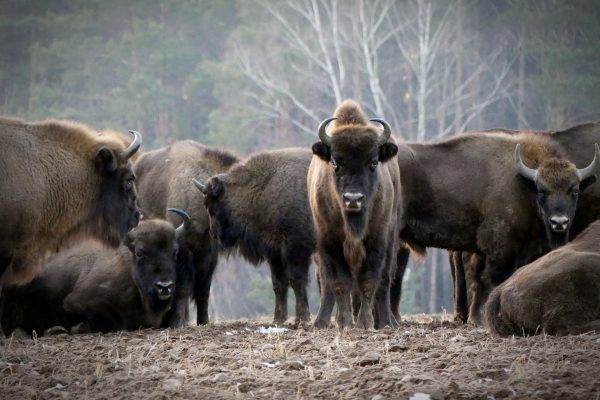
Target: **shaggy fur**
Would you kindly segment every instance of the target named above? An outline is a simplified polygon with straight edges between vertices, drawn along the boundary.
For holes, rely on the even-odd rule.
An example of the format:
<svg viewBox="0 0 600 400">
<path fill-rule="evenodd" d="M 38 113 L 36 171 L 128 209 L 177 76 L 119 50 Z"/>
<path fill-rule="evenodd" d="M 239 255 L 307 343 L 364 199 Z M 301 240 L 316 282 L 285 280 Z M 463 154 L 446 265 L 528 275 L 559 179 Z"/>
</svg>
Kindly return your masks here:
<svg viewBox="0 0 600 400">
<path fill-rule="evenodd" d="M 500 336 L 517 335 L 529 335 L 543 332 L 553 335 L 578 334 L 595 330 L 600 332 L 600 222 L 596 221 L 572 242 L 523 267 L 492 292 L 485 306 L 485 318 L 488 329 L 493 333 Z"/>
<path fill-rule="evenodd" d="M 190 140 L 176 142 L 171 145 L 143 154 L 134 165 L 134 172 L 137 177 L 140 210 L 144 216 L 165 218 L 172 222 L 174 226 L 179 225 L 180 221 L 176 216 L 167 215 L 167 209 L 174 207 L 186 210 L 192 219 L 191 227 L 182 238 L 180 245 L 190 253 L 195 270 L 194 274 L 193 295 L 197 308 L 197 321 L 198 325 L 208 323 L 208 303 L 211 283 L 218 256 L 218 242 L 211 237 L 209 216 L 204 206 L 202 194 L 195 189 L 192 183 L 193 178 L 205 180 L 212 176 L 226 171 L 239 159 L 234 155 L 224 150 L 203 145 Z M 186 310 L 190 292 L 178 289 L 186 287 L 190 288 L 189 281 L 191 273 L 183 271 L 178 275 L 187 281 L 177 281 L 177 310 Z M 182 325 L 186 317 L 175 312 L 169 325 L 174 327 Z"/>
<path fill-rule="evenodd" d="M 428 144 L 404 143 L 399 146 L 398 160 L 402 177 L 404 213 L 400 237 L 413 249 L 419 250 L 430 246 L 478 253 L 481 265 L 477 266 L 480 284 L 472 295 L 470 318 L 477 323 L 480 319 L 479 312 L 491 288 L 501 283 L 519 266 L 527 263 L 559 244 L 566 242 L 568 232 L 557 234 L 551 233 L 547 219 L 552 209 L 560 209 L 575 217 L 575 206 L 582 205 L 571 194 L 571 189 L 578 186 L 581 191 L 594 181 L 595 176 L 584 182 L 579 182 L 574 163 L 564 160 L 573 160 L 581 169 L 589 164 L 593 157 L 594 141 L 586 138 L 587 156 L 585 163 L 557 139 L 559 134 L 499 132 L 468 133 L 437 143 Z M 514 158 L 516 143 L 521 143 L 521 157 L 526 166 L 539 169 L 539 178 L 535 184 L 519 175 Z M 584 199 L 589 193 L 598 194 L 596 184 L 585 190 Z M 550 192 L 550 195 L 539 196 L 543 192 Z"/>
<path fill-rule="evenodd" d="M 127 146 L 113 136 L 101 136 L 83 124 L 67 121 L 48 121 L 37 123 L 27 123 L 19 120 L 0 118 L 0 191 L 3 195 L 0 205 L 0 220 L 3 224 L 0 233 L 0 284 L 22 284 L 31 280 L 38 271 L 45 253 L 59 248 L 72 239 L 81 235 L 91 235 L 115 246 L 128 230 L 137 224 L 139 215 L 135 202 L 136 194 L 129 162 L 123 153 Z"/>
<path fill-rule="evenodd" d="M 211 227 L 226 251 L 238 251 L 242 256 L 255 265 L 265 260 L 269 263 L 275 295 L 274 323 L 281 324 L 287 319 L 287 296 L 288 284 L 294 290 L 296 301 L 296 323 L 307 323 L 310 319 L 306 289 L 311 255 L 315 249 L 314 230 L 309 209 L 306 185 L 306 177 L 312 153 L 305 149 L 283 149 L 254 154 L 233 166 L 228 172 L 211 178 L 206 182 L 205 197 L 205 204 L 211 217 Z"/>
<path fill-rule="evenodd" d="M 360 304 L 356 319 L 357 326 L 369 329 L 375 327 L 375 319 L 379 327 L 392 324 L 389 299 L 389 283 L 392 266 L 395 262 L 397 215 L 400 208 L 400 178 L 397 163 L 393 161 L 397 148 L 392 139 L 379 146 L 379 127 L 369 122 L 359 105 L 350 99 L 338 106 L 334 114 L 336 118 L 329 132 L 331 147 L 320 141 L 313 145 L 313 158 L 310 165 L 307 179 L 309 202 L 316 229 L 318 259 L 322 270 L 321 281 L 322 293 L 333 293 L 338 308 L 336 320 L 337 328 L 341 330 L 351 325 L 350 296 L 353 289 Z M 343 194 L 359 192 L 365 196 L 359 211 L 347 211 Z M 330 304 L 322 302 L 315 326 L 324 327 L 329 326 Z"/>
<path fill-rule="evenodd" d="M 75 331 L 100 331 L 105 332 L 124 329 L 136 329 L 140 327 L 159 327 L 162 318 L 172 304 L 172 297 L 160 300 L 155 283 L 160 282 L 173 282 L 175 278 L 175 262 L 174 257 L 177 247 L 174 228 L 167 222 L 160 220 L 144 220 L 124 238 L 124 244 L 117 249 L 111 248 L 96 240 L 90 239 L 55 255 L 45 264 L 43 272 L 26 286 L 7 286 L 2 295 L 3 306 L 2 327 L 7 336 L 18 326 L 30 333 L 34 330 L 40 335 L 48 328 L 59 325 L 69 330 L 77 325 Z"/>
</svg>

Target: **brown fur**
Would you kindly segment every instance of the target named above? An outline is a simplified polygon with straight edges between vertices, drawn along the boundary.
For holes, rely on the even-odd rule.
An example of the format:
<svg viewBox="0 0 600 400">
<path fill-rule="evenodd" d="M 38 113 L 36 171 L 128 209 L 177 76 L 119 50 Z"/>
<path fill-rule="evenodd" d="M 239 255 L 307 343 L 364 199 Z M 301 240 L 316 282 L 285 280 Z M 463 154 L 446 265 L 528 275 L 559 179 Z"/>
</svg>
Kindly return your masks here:
<svg viewBox="0 0 600 400">
<path fill-rule="evenodd" d="M 105 217 L 98 208 L 101 202 L 103 182 L 108 181 L 99 171 L 95 163 L 96 155 L 100 148 L 108 148 L 116 157 L 118 171 L 115 175 L 115 185 L 122 184 L 116 180 L 128 172 L 131 164 L 120 154 L 127 147 L 113 137 L 102 137 L 85 125 L 76 122 L 51 120 L 37 123 L 27 123 L 20 120 L 2 118 L 0 122 L 0 170 L 11 172 L 0 174 L 0 190 L 5 194 L 0 211 L 0 219 L 5 223 L 0 234 L 0 258 L 7 257 L 8 263 L 3 266 L 6 270 L 0 270 L 0 283 L 25 283 L 32 279 L 39 269 L 42 258 L 47 251 L 55 250 L 76 236 L 90 235 L 116 244 L 125 232 L 117 230 L 115 226 L 107 224 Z"/>
<path fill-rule="evenodd" d="M 600 331 L 600 222 L 595 222 L 574 241 L 519 269 L 513 276 L 495 289 L 486 304 L 485 317 L 487 325 L 492 333 L 503 336 L 542 333 L 557 335 L 575 334 L 593 330 Z"/>
<path fill-rule="evenodd" d="M 371 329 L 374 325 L 372 310 L 375 305 L 379 326 L 391 324 L 389 300 L 389 275 L 393 257 L 388 249 L 395 246 L 394 234 L 397 230 L 397 214 L 400 209 L 400 178 L 397 164 L 387 159 L 381 161 L 374 170 L 364 169 L 374 158 L 376 162 L 381 156 L 383 149 L 396 149 L 392 139 L 382 146 L 378 145 L 380 135 L 376 126 L 369 122 L 364 112 L 356 102 L 349 100 L 339 105 L 334 113 L 336 118 L 330 131 L 331 146 L 320 142 L 313 145 L 313 156 L 307 178 L 309 202 L 316 230 L 318 258 L 323 265 L 324 279 L 333 291 L 338 308 L 336 323 L 340 330 L 351 324 L 350 294 L 354 286 L 361 300 L 361 306 L 357 318 L 357 326 Z M 345 208 L 341 185 L 346 185 L 339 174 L 334 171 L 333 161 L 329 163 L 326 158 L 329 153 L 332 160 L 348 165 L 344 173 L 348 182 L 359 182 L 346 187 L 363 191 L 365 204 L 360 212 L 348 212 Z M 328 326 L 330 311 L 320 312 L 315 323 L 318 327 Z"/>
<path fill-rule="evenodd" d="M 191 252 L 196 270 L 194 297 L 198 310 L 197 323 L 202 324 L 208 323 L 208 301 L 211 281 L 218 257 L 218 244 L 210 235 L 210 219 L 203 202 L 202 194 L 192 185 L 193 178 L 205 181 L 212 176 L 227 171 L 239 158 L 233 154 L 221 149 L 203 145 L 191 140 L 177 141 L 168 146 L 143 154 L 134 165 L 134 172 L 137 177 L 140 210 L 144 216 L 165 218 L 177 226 L 180 222 L 178 217 L 167 215 L 167 208 L 177 207 L 187 211 L 192 221 L 191 226 L 182 241 L 182 245 Z M 187 301 L 187 297 L 176 301 Z"/>
<path fill-rule="evenodd" d="M 411 143 L 401 144 L 398 158 L 402 176 L 404 203 L 403 227 L 401 237 L 414 248 L 437 247 L 478 253 L 478 264 L 473 266 L 473 273 L 478 274 L 479 286 L 475 283 L 468 297 L 476 302 L 468 306 L 474 310 L 479 310 L 490 289 L 503 281 L 519 266 L 527 263 L 544 253 L 550 246 L 545 227 L 536 203 L 536 191 L 518 175 L 514 158 L 516 144 L 521 143 L 521 158 L 529 168 L 539 168 L 538 184 L 548 189 L 566 192 L 577 179 L 574 162 L 581 168 L 589 164 L 593 156 L 593 144 L 599 137 L 586 139 L 586 144 L 573 151 L 567 141 L 557 140 L 559 134 L 505 131 L 462 134 L 440 142 L 431 144 Z M 584 204 L 588 195 L 597 196 L 597 183 L 585 191 L 577 205 L 578 209 Z M 587 149 L 585 163 L 578 154 L 585 145 Z M 464 305 L 460 313 L 465 313 Z"/>
<path fill-rule="evenodd" d="M 236 251 L 255 265 L 265 260 L 269 263 L 275 296 L 274 322 L 279 324 L 284 323 L 287 318 L 287 290 L 290 285 L 294 291 L 296 299 L 296 323 L 308 323 L 310 318 L 306 288 L 311 255 L 315 249 L 314 230 L 307 198 L 306 177 L 312 154 L 308 149 L 291 148 L 267 151 L 254 154 L 232 166 L 228 172 L 213 177 L 206 182 L 205 204 L 211 216 L 211 228 L 226 251 Z"/>
<path fill-rule="evenodd" d="M 40 336 L 46 328 L 59 325 L 69 330 L 77 325 L 76 331 L 107 331 L 145 327 L 158 328 L 164 314 L 169 310 L 172 300 L 158 300 L 155 296 L 154 281 L 174 281 L 175 275 L 173 253 L 176 248 L 175 231 L 172 225 L 162 220 L 145 220 L 128 233 L 121 247 L 114 249 L 95 239 L 89 239 L 55 255 L 46 262 L 42 273 L 26 286 L 6 287 L 3 296 L 2 326 L 6 335 L 19 326 L 29 332 L 35 330 Z M 135 255 L 143 252 L 145 264 Z"/>
</svg>

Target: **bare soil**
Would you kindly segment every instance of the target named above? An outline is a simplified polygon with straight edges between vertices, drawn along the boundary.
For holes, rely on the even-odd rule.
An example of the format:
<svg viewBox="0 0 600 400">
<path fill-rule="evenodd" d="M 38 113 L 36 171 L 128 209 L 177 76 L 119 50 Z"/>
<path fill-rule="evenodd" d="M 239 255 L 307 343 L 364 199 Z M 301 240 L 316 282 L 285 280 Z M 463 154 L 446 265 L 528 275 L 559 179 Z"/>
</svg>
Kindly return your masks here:
<svg viewBox="0 0 600 400">
<path fill-rule="evenodd" d="M 192 326 L 175 330 L 146 330 L 108 334 L 72 335 L 62 334 L 34 339 L 10 338 L 0 342 L 0 399 L 45 398 L 140 398 L 163 399 L 203 398 L 209 399 L 250 398 L 279 399 L 327 398 L 343 399 L 350 398 L 378 399 L 399 398 L 429 399 L 462 398 L 492 399 L 511 398 L 526 399 L 600 399 L 600 334 L 590 334 L 558 338 L 542 335 L 526 338 L 493 338 L 483 329 L 451 322 L 439 316 L 408 316 L 399 328 L 372 332 L 352 329 L 339 336 L 334 329 L 316 331 L 290 330 L 281 333 L 260 327 L 268 327 L 268 320 L 228 321 L 201 327 Z"/>
</svg>

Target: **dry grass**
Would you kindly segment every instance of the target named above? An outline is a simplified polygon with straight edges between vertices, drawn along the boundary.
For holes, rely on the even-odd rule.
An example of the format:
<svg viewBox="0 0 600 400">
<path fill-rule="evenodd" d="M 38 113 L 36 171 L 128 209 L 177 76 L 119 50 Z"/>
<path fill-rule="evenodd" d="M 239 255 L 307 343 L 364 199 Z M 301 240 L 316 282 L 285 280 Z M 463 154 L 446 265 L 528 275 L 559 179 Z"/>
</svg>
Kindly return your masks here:
<svg viewBox="0 0 600 400">
<path fill-rule="evenodd" d="M 232 321 L 201 327 L 188 327 L 176 330 L 148 330 L 100 335 L 58 336 L 29 339 L 8 338 L 0 345 L 0 399 L 69 397 L 86 398 L 260 398 L 300 399 L 305 398 L 407 398 L 417 392 L 429 394 L 432 398 L 538 398 L 543 399 L 566 398 L 596 399 L 600 397 L 600 335 L 583 335 L 560 338 L 545 336 L 501 339 L 491 337 L 482 329 L 455 324 L 446 316 L 407 316 L 399 329 L 370 332 L 352 329 L 340 335 L 333 329 L 322 331 L 289 330 L 285 333 L 264 334 L 257 331 L 260 326 L 268 325 L 268 320 Z"/>
</svg>

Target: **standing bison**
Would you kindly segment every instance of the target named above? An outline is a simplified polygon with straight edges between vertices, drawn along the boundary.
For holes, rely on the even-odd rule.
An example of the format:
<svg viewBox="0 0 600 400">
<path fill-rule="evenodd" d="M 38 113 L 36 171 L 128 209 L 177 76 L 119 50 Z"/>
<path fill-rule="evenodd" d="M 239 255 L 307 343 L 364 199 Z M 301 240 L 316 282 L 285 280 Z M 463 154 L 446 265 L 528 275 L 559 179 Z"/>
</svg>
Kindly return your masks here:
<svg viewBox="0 0 600 400">
<path fill-rule="evenodd" d="M 532 133 L 485 132 L 464 134 L 442 142 L 430 144 L 405 143 L 399 146 L 398 158 L 403 184 L 403 206 L 401 239 L 414 249 L 422 251 L 427 246 L 478 253 L 483 263 L 481 277 L 485 284 L 476 294 L 471 307 L 474 312 L 471 316 L 476 323 L 479 319 L 479 311 L 490 289 L 509 277 L 518 266 L 523 265 L 555 246 L 566 243 L 577 208 L 579 194 L 596 180 L 595 171 L 598 160 L 598 147 L 591 142 L 588 146 L 588 164 L 595 147 L 596 155 L 587 167 L 579 169 L 570 161 L 570 154 L 554 138 Z"/>
<path fill-rule="evenodd" d="M 124 329 L 136 329 L 140 327 L 159 327 L 164 315 L 172 306 L 176 274 L 177 238 L 184 228 L 184 224 L 176 230 L 166 220 L 141 220 L 139 225 L 125 236 L 123 243 L 118 249 L 110 248 L 96 239 L 88 239 L 50 258 L 39 276 L 26 286 L 8 286 L 3 294 L 2 328 L 7 335 L 19 327 L 30 333 L 35 330 L 39 335 L 52 326 L 59 325 L 74 332 L 105 332 Z M 189 218 L 180 210 L 173 210 L 184 218 Z"/>
<path fill-rule="evenodd" d="M 379 326 L 391 325 L 389 294 L 390 267 L 395 263 L 400 195 L 400 176 L 397 162 L 392 162 L 398 149 L 396 144 L 390 141 L 391 129 L 385 121 L 378 119 L 370 120 L 384 127 L 381 136 L 375 126 L 371 124 L 358 104 L 348 99 L 337 107 L 333 117 L 322 122 L 319 128 L 320 141 L 313 145 L 313 157 L 308 171 L 307 182 L 309 202 L 315 226 L 318 257 L 326 283 L 333 292 L 337 309 L 336 323 L 339 331 L 352 324 L 350 297 L 353 289 L 360 304 L 356 324 L 360 328 L 370 329 L 374 327 L 373 306 Z M 332 129 L 327 134 L 327 126 L 334 121 Z"/>
<path fill-rule="evenodd" d="M 37 123 L 27 123 L 20 120 L 0 118 L 0 191 L 3 195 L 0 204 L 0 219 L 2 226 L 0 233 L 0 284 L 22 284 L 30 281 L 39 270 L 43 257 L 48 251 L 55 250 L 76 235 L 91 235 L 114 246 L 122 239 L 126 232 L 136 225 L 139 219 L 133 175 L 129 160 L 141 146 L 141 135 L 132 131 L 135 138 L 127 148 L 111 135 L 105 136 L 99 135 L 88 127 L 74 122 L 53 120 Z"/>
<path fill-rule="evenodd" d="M 485 316 L 486 324 L 491 332 L 500 336 L 517 335 L 530 335 L 543 332 L 554 335 L 579 334 L 595 330 L 600 333 L 600 220 L 592 224 L 574 240 L 570 243 L 521 268 L 506 281 L 493 290 L 485 306 Z"/>
<path fill-rule="evenodd" d="M 284 149 L 258 153 L 234 165 L 227 173 L 216 175 L 203 184 L 199 180 L 194 181 L 199 190 L 205 195 L 205 205 L 211 217 L 211 228 L 224 249 L 232 250 L 237 249 L 243 257 L 255 265 L 265 260 L 269 263 L 275 296 L 274 322 L 281 325 L 287 318 L 287 298 L 288 284 L 293 288 L 296 299 L 296 323 L 309 323 L 310 317 L 306 288 L 311 255 L 315 249 L 314 230 L 307 198 L 306 178 L 312 154 L 308 149 Z"/>
<path fill-rule="evenodd" d="M 214 175 L 224 172 L 239 159 L 235 156 L 223 150 L 203 145 L 190 140 L 176 142 L 171 145 L 143 154 L 134 165 L 139 195 L 139 205 L 144 216 L 151 217 L 167 218 L 167 209 L 173 207 L 184 209 L 189 213 L 191 220 L 190 228 L 181 242 L 184 251 L 189 252 L 195 268 L 193 294 L 197 308 L 197 324 L 208 324 L 208 305 L 212 276 L 218 260 L 218 241 L 212 239 L 209 231 L 210 219 L 202 200 L 202 196 L 192 185 L 192 178 L 205 180 Z M 186 318 L 181 315 L 173 315 L 171 326 L 180 326 Z M 190 284 L 179 279 L 178 286 Z"/>
</svg>

